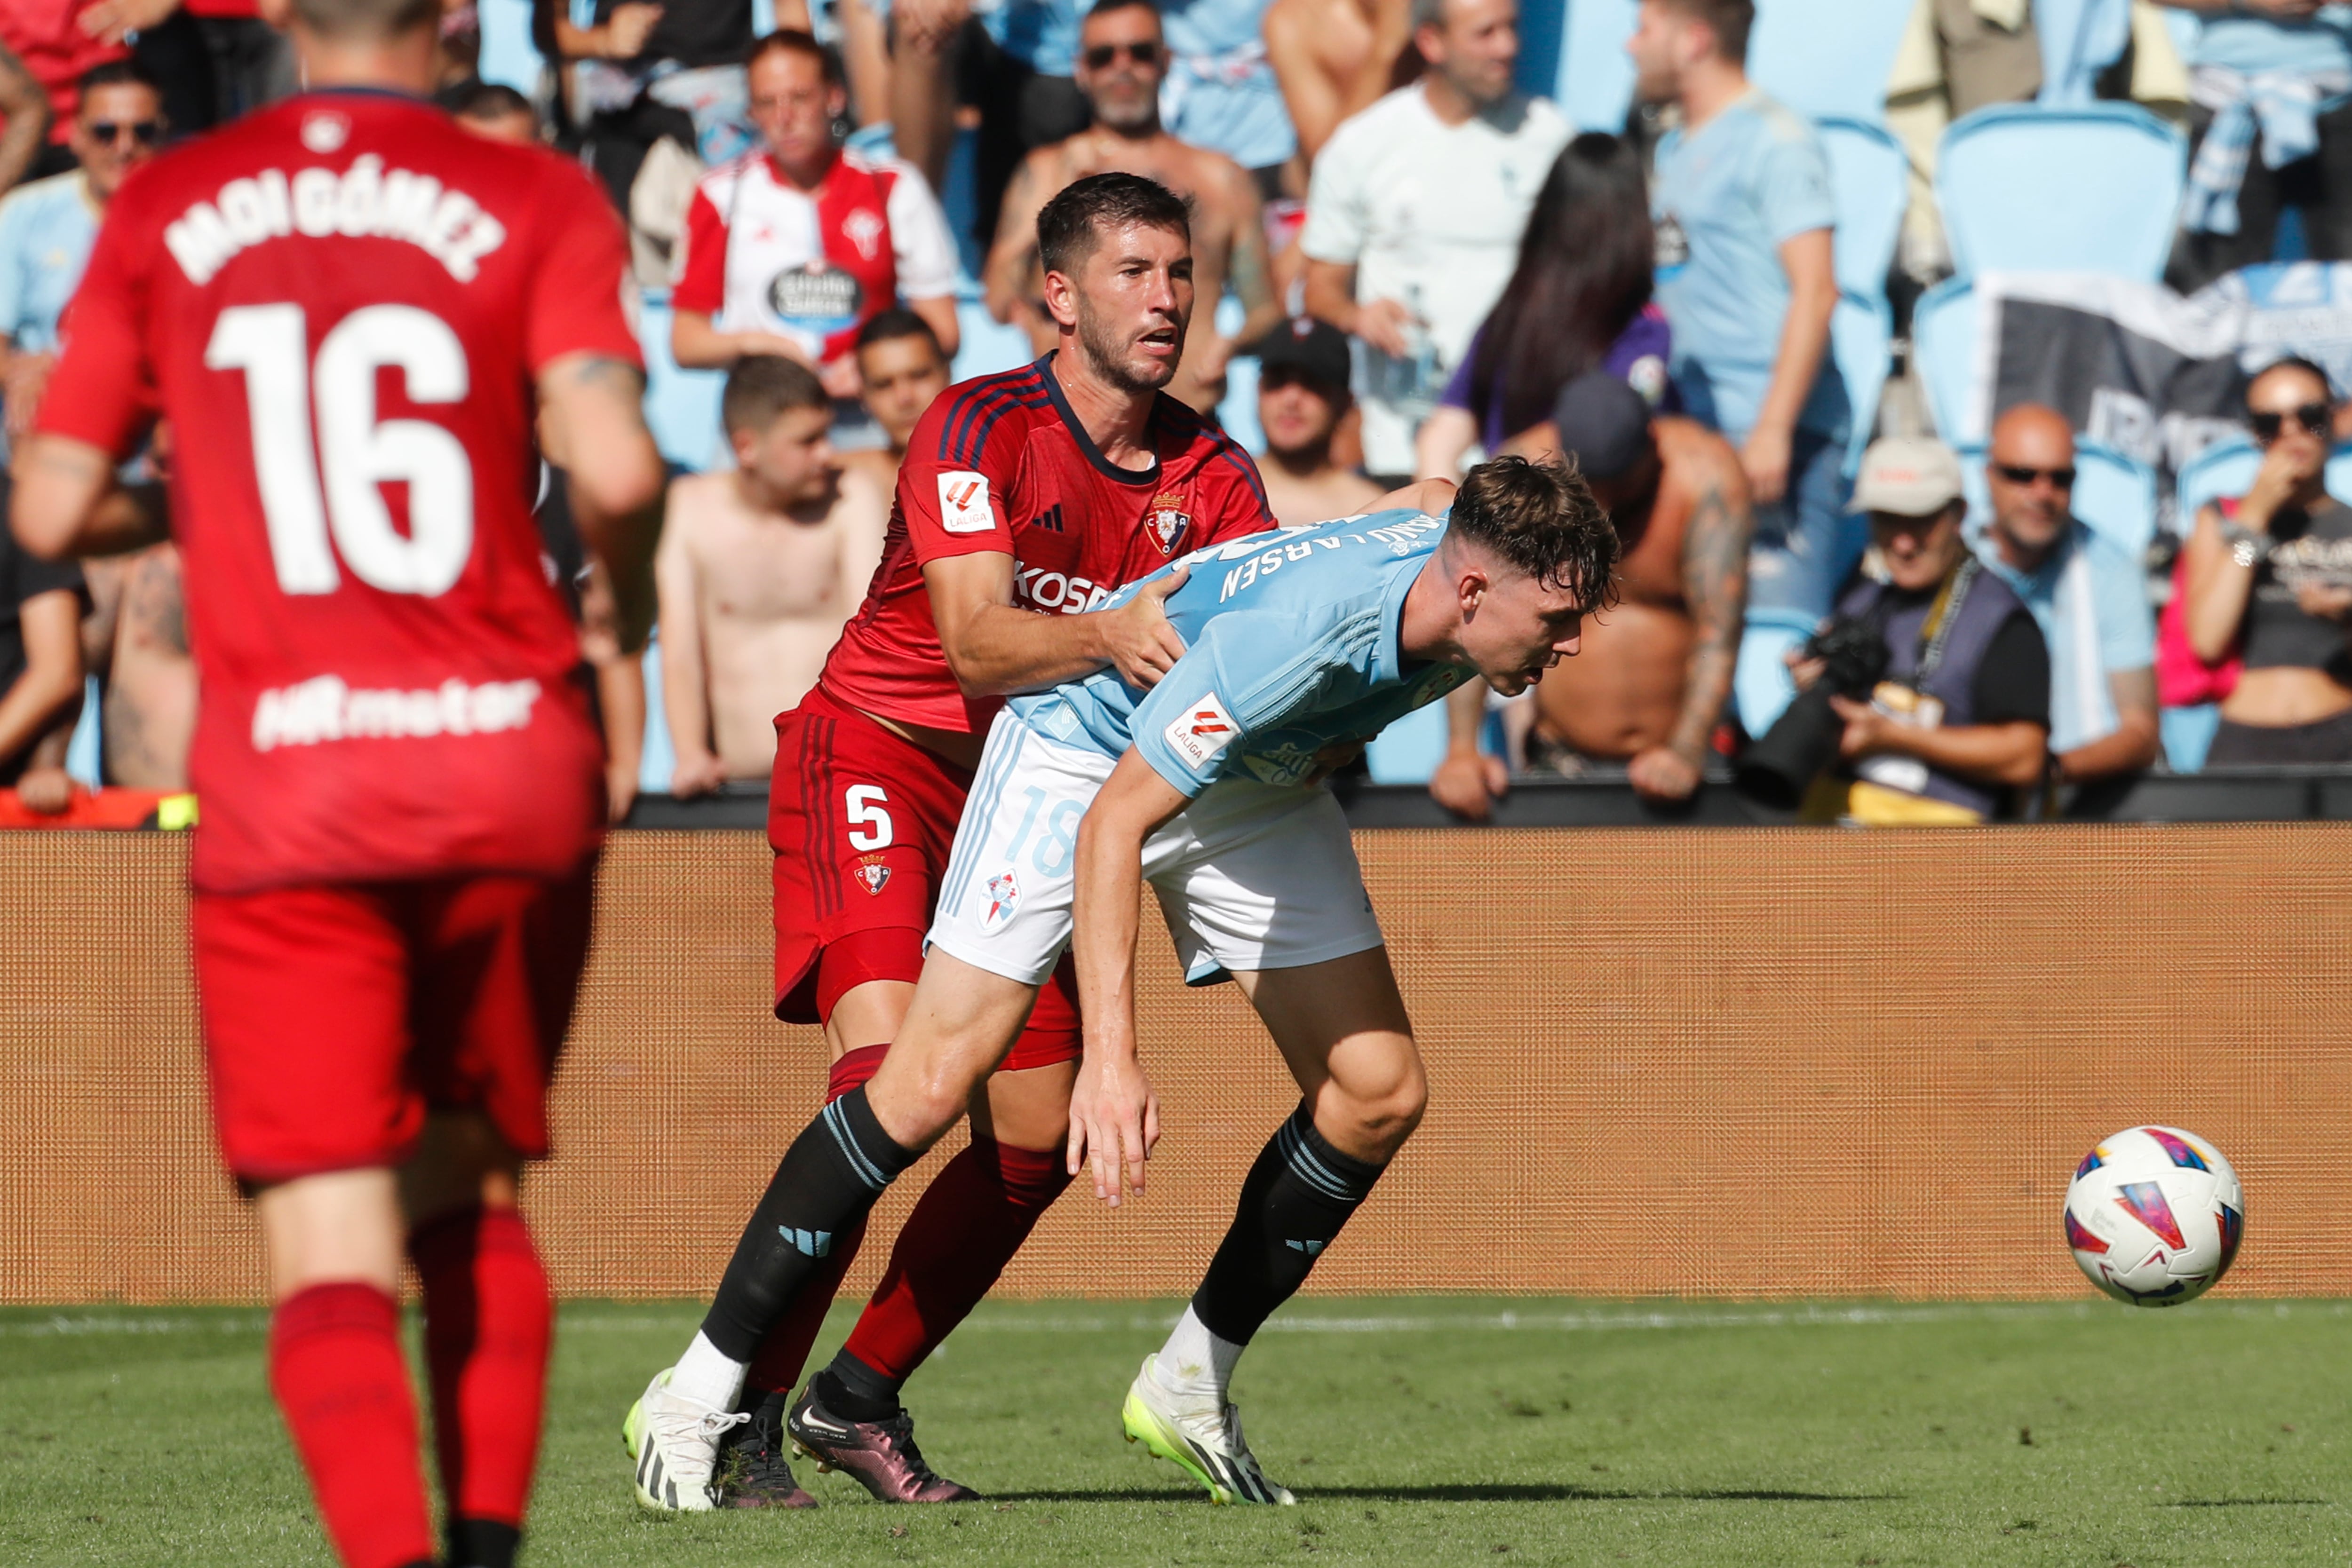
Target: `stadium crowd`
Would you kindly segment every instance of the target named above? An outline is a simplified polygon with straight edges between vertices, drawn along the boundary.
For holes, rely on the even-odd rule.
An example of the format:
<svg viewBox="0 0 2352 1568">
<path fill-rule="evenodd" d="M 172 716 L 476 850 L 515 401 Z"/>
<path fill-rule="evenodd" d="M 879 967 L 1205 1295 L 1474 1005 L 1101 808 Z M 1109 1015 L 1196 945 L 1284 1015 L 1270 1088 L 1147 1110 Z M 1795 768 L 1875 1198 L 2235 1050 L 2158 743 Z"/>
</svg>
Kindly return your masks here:
<svg viewBox="0 0 2352 1568">
<path fill-rule="evenodd" d="M 2326 468 L 2352 420 L 2318 353 L 2239 380 L 2250 478 L 2167 528 L 2116 533 L 2076 513 L 2078 421 L 2029 401 L 2006 405 L 1979 438 L 1937 428 L 1906 333 L 1912 302 L 1957 265 L 1930 187 L 1938 134 L 1978 110 L 2052 98 L 2053 57 L 2032 0 L 1918 0 L 1877 100 L 1911 183 L 1901 241 L 1866 286 L 1893 329 L 1860 362 L 1841 352 L 1840 183 L 1815 120 L 1750 81 L 1751 0 L 1648 0 L 1626 12 L 1630 100 L 1603 131 L 1559 108 L 1526 41 L 1578 33 L 1574 16 L 1523 16 L 1513 0 L 450 0 L 443 21 L 444 105 L 482 135 L 544 139 L 592 166 L 627 220 L 657 397 L 725 379 L 678 442 L 660 560 L 657 678 L 600 640 L 594 581 L 573 585 L 610 742 L 616 818 L 641 783 L 687 796 L 769 777 L 776 715 L 801 701 L 882 556 L 898 461 L 919 416 L 951 380 L 1050 347 L 1034 217 L 1072 180 L 1110 170 L 1150 175 L 1190 199 L 1201 305 L 1171 393 L 1248 438 L 1275 517 L 1304 525 L 1498 452 L 1573 452 L 1622 538 L 1619 598 L 1555 677 L 1512 702 L 1459 691 L 1415 758 L 1383 766 L 1475 819 L 1517 772 L 1620 767 L 1643 796 L 1671 801 L 1789 716 L 1833 716 L 1828 766 L 1801 791 L 1808 810 L 1863 821 L 1979 821 L 2042 810 L 2055 787 L 2091 788 L 2203 758 L 2169 719 L 2208 712 L 2214 763 L 2352 762 L 2352 517 Z M 131 172 L 172 142 L 296 90 L 291 56 L 249 0 L 0 0 L 0 390 L 12 438 L 28 428 L 106 204 Z M 2160 0 L 2188 28 L 2167 30 L 2149 5 L 2099 0 L 2122 30 L 2082 96 L 2140 99 L 2189 137 L 2181 222 L 2165 278 L 2181 291 L 2278 259 L 2352 260 L 2352 5 L 2308 0 Z M 134 791 L 181 790 L 194 691 L 171 545 L 86 570 L 34 561 L 0 536 L 0 771 L 16 821 L 70 810 L 75 773 Z M 546 485 L 549 560 L 569 580 L 582 557 Z M 1046 610 L 1089 585 L 1047 578 L 1026 591 Z M 1759 0 L 1827 26 L 1832 0 Z"/>
</svg>

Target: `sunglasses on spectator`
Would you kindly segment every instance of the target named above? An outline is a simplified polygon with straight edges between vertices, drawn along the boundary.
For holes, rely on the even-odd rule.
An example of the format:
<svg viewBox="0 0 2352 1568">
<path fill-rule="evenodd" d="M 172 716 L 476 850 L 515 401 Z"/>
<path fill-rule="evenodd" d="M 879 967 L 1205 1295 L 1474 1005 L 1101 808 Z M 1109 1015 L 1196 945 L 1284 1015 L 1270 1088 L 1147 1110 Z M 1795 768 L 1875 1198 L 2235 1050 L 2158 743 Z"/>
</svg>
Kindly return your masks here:
<svg viewBox="0 0 2352 1568">
<path fill-rule="evenodd" d="M 1996 464 L 1993 470 L 2006 480 L 2020 486 L 2031 486 L 2039 479 L 2047 478 L 2055 489 L 2070 490 L 2075 482 L 2077 471 L 2072 467 L 2039 468 L 2027 465 Z"/>
<path fill-rule="evenodd" d="M 162 121 L 150 120 L 128 123 L 98 120 L 90 125 L 89 131 L 93 138 L 101 143 L 113 144 L 126 134 L 139 146 L 153 146 L 159 141 L 163 131 Z"/>
<path fill-rule="evenodd" d="M 1090 47 L 1084 51 L 1084 61 L 1089 69 L 1101 70 L 1111 67 L 1123 55 L 1136 65 L 1145 67 L 1158 65 L 1161 55 L 1161 45 L 1147 40 L 1132 43 L 1098 45 Z"/>
<path fill-rule="evenodd" d="M 2279 412 L 2256 412 L 2251 414 L 2250 423 L 2256 438 L 2263 443 L 2276 440 L 2283 432 L 2286 420 L 2291 417 L 2309 434 L 2319 436 L 2328 433 L 2330 411 L 2326 403 L 2315 402 L 2298 406 L 2290 413 Z"/>
</svg>

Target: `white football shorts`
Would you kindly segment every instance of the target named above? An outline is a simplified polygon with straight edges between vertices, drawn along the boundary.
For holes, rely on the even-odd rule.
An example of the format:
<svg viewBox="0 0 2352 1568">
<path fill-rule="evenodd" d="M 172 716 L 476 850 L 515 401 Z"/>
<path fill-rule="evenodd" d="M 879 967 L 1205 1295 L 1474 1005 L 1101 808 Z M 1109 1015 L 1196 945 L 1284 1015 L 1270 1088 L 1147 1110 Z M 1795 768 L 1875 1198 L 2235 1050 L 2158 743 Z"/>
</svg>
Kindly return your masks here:
<svg viewBox="0 0 2352 1568">
<path fill-rule="evenodd" d="M 1298 967 L 1383 946 L 1342 811 L 1328 790 L 1231 779 L 1216 782 L 1145 841 L 1141 873 L 1156 892 L 1188 985 L 1211 985 L 1238 972 Z M 1080 820 L 1115 766 L 1113 759 L 1043 737 L 1006 712 L 993 725 L 959 828 L 928 942 L 969 964 L 1025 984 L 1041 984 L 1055 967 L 1072 934 L 1076 846 Z"/>
</svg>

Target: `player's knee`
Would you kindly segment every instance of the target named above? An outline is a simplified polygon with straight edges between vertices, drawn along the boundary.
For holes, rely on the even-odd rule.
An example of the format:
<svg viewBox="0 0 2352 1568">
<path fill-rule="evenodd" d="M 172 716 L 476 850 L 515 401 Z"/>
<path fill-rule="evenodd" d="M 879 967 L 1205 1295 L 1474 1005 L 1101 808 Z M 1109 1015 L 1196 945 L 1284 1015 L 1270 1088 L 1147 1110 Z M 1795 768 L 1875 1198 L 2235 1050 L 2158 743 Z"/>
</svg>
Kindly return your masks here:
<svg viewBox="0 0 2352 1568">
<path fill-rule="evenodd" d="M 1376 1082 L 1359 1083 L 1342 1092 L 1337 1110 L 1347 1124 L 1349 1139 L 1364 1156 L 1384 1160 L 1401 1147 L 1418 1126 L 1427 1104 L 1426 1077 L 1417 1059 L 1409 1059 Z"/>
</svg>

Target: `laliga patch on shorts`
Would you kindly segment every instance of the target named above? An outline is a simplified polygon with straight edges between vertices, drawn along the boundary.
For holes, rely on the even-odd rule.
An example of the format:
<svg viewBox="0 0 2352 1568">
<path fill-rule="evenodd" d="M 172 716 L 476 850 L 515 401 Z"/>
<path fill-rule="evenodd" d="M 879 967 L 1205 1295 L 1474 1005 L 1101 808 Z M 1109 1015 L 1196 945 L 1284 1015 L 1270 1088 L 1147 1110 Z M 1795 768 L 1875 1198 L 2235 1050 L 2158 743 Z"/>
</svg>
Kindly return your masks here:
<svg viewBox="0 0 2352 1568">
<path fill-rule="evenodd" d="M 1173 750 L 1198 771 L 1214 760 L 1238 735 L 1238 727 L 1213 690 L 1186 708 L 1163 729 L 1163 737 Z"/>
<path fill-rule="evenodd" d="M 983 934 L 992 934 L 1007 925 L 1019 905 L 1021 895 L 1014 872 L 1010 868 L 986 881 L 984 889 L 989 904 L 981 922 Z"/>
<path fill-rule="evenodd" d="M 989 495 L 989 482 L 983 475 L 970 471 L 951 471 L 937 476 L 939 501 L 942 528 L 950 534 L 968 534 L 990 531 L 996 527 Z"/>
</svg>

